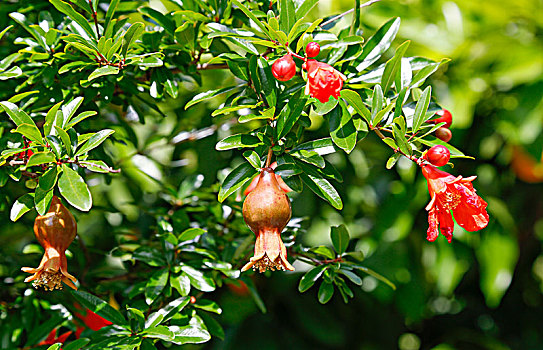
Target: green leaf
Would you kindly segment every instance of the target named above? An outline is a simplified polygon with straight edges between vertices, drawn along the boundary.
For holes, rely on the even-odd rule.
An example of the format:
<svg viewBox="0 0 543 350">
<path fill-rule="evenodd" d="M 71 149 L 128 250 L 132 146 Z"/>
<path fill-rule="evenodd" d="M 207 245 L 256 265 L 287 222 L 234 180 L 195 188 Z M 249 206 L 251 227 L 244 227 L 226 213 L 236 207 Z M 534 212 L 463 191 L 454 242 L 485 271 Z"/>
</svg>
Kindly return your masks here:
<svg viewBox="0 0 543 350">
<path fill-rule="evenodd" d="M 105 141 L 109 136 L 115 132 L 114 130 L 109 129 L 105 129 L 96 133 L 89 138 L 87 142 L 83 144 L 83 145 L 75 154 L 76 157 L 84 154 L 97 147 Z"/>
<path fill-rule="evenodd" d="M 27 97 L 40 92 L 41 91 L 35 90 L 34 91 L 30 91 L 18 94 L 11 97 L 8 101 L 8 102 L 15 103 L 19 102 Z"/>
<path fill-rule="evenodd" d="M 68 155 L 72 156 L 72 144 L 71 139 L 67 132 L 62 129 L 63 128 L 57 127 L 55 124 L 54 128 L 56 132 L 60 137 L 60 138 L 66 149 Z"/>
<path fill-rule="evenodd" d="M 23 75 L 23 71 L 19 67 L 15 66 L 7 70 L 3 71 L 0 72 L 0 80 L 6 80 L 19 77 Z"/>
<path fill-rule="evenodd" d="M 69 129 L 76 125 L 78 123 L 87 118 L 98 114 L 97 113 L 96 111 L 86 111 L 79 114 L 71 120 L 69 122 L 66 126 L 66 129 Z"/>
<path fill-rule="evenodd" d="M 257 63 L 257 78 L 260 86 L 265 96 L 267 102 L 269 106 L 275 106 L 277 102 L 277 81 L 272 74 L 271 69 L 266 59 L 259 57 Z"/>
<path fill-rule="evenodd" d="M 383 282 L 388 285 L 394 290 L 396 290 L 396 287 L 390 280 L 378 273 L 373 270 L 361 265 L 349 265 Z"/>
<path fill-rule="evenodd" d="M 419 130 L 421 126 L 428 118 L 425 118 L 431 98 L 431 92 L 432 90 L 430 85 L 424 91 L 418 101 L 415 108 L 415 112 L 413 118 L 413 123 L 412 132 L 415 133 Z"/>
<path fill-rule="evenodd" d="M 434 73 L 441 65 L 446 63 L 450 61 L 449 59 L 443 59 L 439 62 L 430 64 L 424 67 L 418 71 L 418 72 L 413 78 L 410 84 L 410 87 L 413 88 L 421 86 L 423 84 L 427 77 Z"/>
<path fill-rule="evenodd" d="M 357 114 L 361 115 L 369 124 L 371 120 L 371 112 L 367 109 L 358 93 L 352 90 L 345 89 L 341 91 L 341 96 L 349 105 L 353 107 Z"/>
<path fill-rule="evenodd" d="M 207 232 L 203 229 L 199 228 L 189 228 L 184 231 L 180 234 L 178 238 L 180 242 L 185 241 L 192 240 L 197 237 Z"/>
<path fill-rule="evenodd" d="M 192 305 L 196 308 L 198 308 L 206 311 L 211 312 L 218 314 L 222 314 L 222 310 L 219 305 L 215 302 L 210 300 L 204 299 L 197 299 L 196 303 Z"/>
<path fill-rule="evenodd" d="M 391 169 L 394 166 L 401 156 L 401 154 L 399 153 L 395 153 L 387 160 L 386 167 L 387 169 Z"/>
<path fill-rule="evenodd" d="M 205 100 L 215 97 L 233 90 L 238 88 L 238 86 L 232 86 L 223 88 L 220 89 L 207 91 L 196 95 L 186 104 L 184 108 L 185 110 L 194 105 Z"/>
<path fill-rule="evenodd" d="M 397 17 L 390 20 L 378 29 L 378 30 L 366 43 L 363 47 L 362 53 L 359 57 L 356 62 L 360 62 L 355 68 L 360 72 L 362 71 L 378 60 L 385 51 L 389 48 L 399 29 L 401 20 Z"/>
<path fill-rule="evenodd" d="M 175 28 L 176 30 L 175 24 L 172 19 L 166 16 L 160 12 L 152 8 L 148 7 L 140 7 L 137 11 L 151 18 L 164 29 L 168 33 L 172 36 L 174 36 Z"/>
<path fill-rule="evenodd" d="M 346 250 L 348 246 L 350 237 L 346 227 L 343 224 L 338 226 L 332 226 L 330 234 L 331 238 L 334 248 L 339 255 L 343 254 Z"/>
<path fill-rule="evenodd" d="M 145 324 L 145 329 L 149 328 L 154 327 L 169 320 L 174 316 L 183 310 L 190 302 L 190 297 L 184 296 L 174 300 L 170 302 L 159 310 L 149 315 Z"/>
<path fill-rule="evenodd" d="M 319 155 L 325 155 L 333 153 L 337 150 L 331 138 L 323 138 L 320 139 L 309 141 L 298 145 L 292 149 L 292 152 L 301 151 L 301 150 L 312 151 L 316 152 Z"/>
<path fill-rule="evenodd" d="M 161 293 L 165 287 L 168 281 L 169 272 L 168 269 L 163 269 L 153 273 L 150 278 L 145 287 L 145 300 L 148 305 L 151 305 L 157 298 Z"/>
<path fill-rule="evenodd" d="M 85 32 L 92 38 L 97 39 L 97 35 L 96 34 L 85 17 L 76 11 L 74 9 L 71 5 L 61 0 L 49 0 L 52 5 L 59 11 L 66 15 L 82 27 Z"/>
<path fill-rule="evenodd" d="M 108 9 L 105 16 L 104 25 L 104 33 L 108 33 L 109 26 L 110 26 L 112 22 L 110 21 L 112 20 L 120 0 L 111 0 L 110 5 L 109 3 Z"/>
<path fill-rule="evenodd" d="M 71 205 L 80 210 L 85 211 L 89 211 L 92 206 L 92 197 L 87 185 L 79 174 L 73 170 L 66 164 L 62 164 L 62 169 L 63 171 L 58 181 L 58 186 L 61 194 Z"/>
<path fill-rule="evenodd" d="M 330 248 L 325 246 L 321 246 L 314 247 L 309 250 L 311 252 L 325 257 L 329 259 L 334 259 L 336 256 L 335 252 Z"/>
<path fill-rule="evenodd" d="M 39 215 L 43 215 L 46 213 L 50 206 L 52 201 L 53 195 L 53 191 L 52 189 L 48 190 L 43 189 L 38 186 L 36 189 L 34 199 L 35 207 Z"/>
<path fill-rule="evenodd" d="M 327 115 L 329 118 L 329 125 L 330 135 L 334 143 L 348 154 L 353 150 L 356 145 L 357 139 L 357 131 L 352 119 L 352 117 L 343 101 L 342 101 Z"/>
<path fill-rule="evenodd" d="M 240 279 L 246 284 L 253 300 L 261 312 L 265 314 L 267 311 L 266 307 L 256 288 L 254 283 L 251 278 L 247 277 L 247 275 L 243 275 Z"/>
<path fill-rule="evenodd" d="M 291 29 L 294 25 L 296 21 L 296 13 L 293 0 L 280 0 L 279 3 L 280 7 L 279 8 L 279 23 L 281 31 L 285 33 L 289 33 Z"/>
<path fill-rule="evenodd" d="M 174 332 L 168 329 L 168 327 L 164 326 L 158 326 L 154 327 L 151 327 L 146 329 L 140 333 L 140 334 L 146 338 L 160 339 L 164 341 L 170 341 L 174 339 Z"/>
<path fill-rule="evenodd" d="M 102 76 L 109 75 L 117 75 L 120 71 L 118 67 L 108 65 L 96 69 L 87 77 L 88 81 L 91 81 Z"/>
<path fill-rule="evenodd" d="M 244 158 L 256 169 L 258 170 L 259 169 L 262 167 L 262 162 L 260 156 L 254 151 L 247 151 L 243 153 Z"/>
<path fill-rule="evenodd" d="M 357 275 L 351 271 L 344 269 L 340 269 L 340 273 L 341 273 L 347 277 L 350 281 L 359 286 L 362 285 L 363 282 L 361 278 Z"/>
<path fill-rule="evenodd" d="M 44 145 L 43 138 L 40 131 L 39 130 L 35 125 L 36 124 L 22 124 L 17 127 L 17 129 L 13 131 L 21 134 L 33 142 L 35 142 L 41 145 Z"/>
<path fill-rule="evenodd" d="M 313 268 L 306 273 L 300 280 L 298 288 L 299 292 L 303 293 L 304 292 L 311 288 L 324 272 L 325 270 L 328 266 L 324 264 Z"/>
<path fill-rule="evenodd" d="M 184 273 L 179 274 L 181 275 L 175 276 L 172 273 L 170 276 L 170 283 L 172 287 L 178 291 L 181 296 L 186 296 L 189 294 L 191 286 L 190 285 L 190 280 L 186 274 Z"/>
<path fill-rule="evenodd" d="M 136 22 L 131 25 L 124 35 L 123 38 L 121 53 L 121 56 L 125 58 L 128 51 L 128 50 L 134 41 L 135 42 L 140 37 L 144 30 L 144 24 L 140 22 Z"/>
<path fill-rule="evenodd" d="M 256 17 L 252 11 L 247 8 L 244 4 L 237 0 L 232 0 L 232 4 L 234 4 L 240 8 L 245 14 L 248 17 L 261 29 L 264 34 L 271 38 L 270 34 L 267 29 L 265 25 Z"/>
<path fill-rule="evenodd" d="M 187 265 L 181 265 L 181 270 L 187 274 L 190 280 L 192 286 L 201 291 L 206 292 L 210 292 L 216 289 L 215 283 L 213 279 L 204 275 L 201 271 Z"/>
<path fill-rule="evenodd" d="M 63 350 L 79 350 L 84 347 L 84 346 L 90 342 L 90 339 L 86 338 L 81 338 L 70 342 L 71 343 L 65 344 L 63 346 Z"/>
<path fill-rule="evenodd" d="M 47 348 L 47 350 L 59 350 L 62 345 L 62 343 L 57 343 L 55 344 L 54 344 Z"/>
<path fill-rule="evenodd" d="M 371 111 L 372 123 L 373 126 L 376 126 L 376 119 L 377 113 L 381 111 L 383 105 L 384 99 L 383 93 L 382 89 L 380 85 L 375 85 L 374 87 L 372 101 L 372 107 Z"/>
<path fill-rule="evenodd" d="M 250 180 L 257 173 L 256 169 L 252 167 L 250 163 L 244 162 L 233 170 L 224 180 L 221 186 L 218 197 L 219 202 L 223 202 L 224 200 Z"/>
<path fill-rule="evenodd" d="M 31 156 L 26 165 L 27 168 L 33 166 L 39 165 L 47 163 L 51 163 L 56 162 L 56 158 L 52 152 L 36 152 Z"/>
<path fill-rule="evenodd" d="M 331 185 L 329 181 L 324 178 L 315 170 L 309 166 L 305 165 L 302 163 L 298 163 L 304 172 L 299 175 L 304 183 L 315 193 L 320 197 L 326 200 L 335 208 L 339 210 L 342 209 L 343 205 L 341 198 L 339 194 L 335 188 Z"/>
<path fill-rule="evenodd" d="M 111 306 L 105 301 L 89 293 L 82 291 L 71 291 L 71 293 L 78 302 L 83 306 L 87 308 L 93 312 L 97 314 L 116 325 L 127 325 L 127 321 L 119 311 L 115 309 Z"/>
<path fill-rule="evenodd" d="M 296 19 L 302 19 L 307 16 L 307 15 L 313 8 L 318 2 L 318 0 L 305 0 L 304 2 L 300 4 L 300 2 L 295 2 L 299 5 L 296 10 Z"/>
<path fill-rule="evenodd" d="M 401 66 L 402 59 L 411 41 L 406 41 L 400 45 L 396 51 L 394 57 L 389 60 L 385 65 L 384 71 L 381 80 L 381 84 L 383 91 L 384 95 L 386 95 L 394 80 Z M 397 85 L 396 89 L 399 91 L 402 87 Z"/>
<path fill-rule="evenodd" d="M 237 135 L 232 135 L 225 138 L 217 143 L 215 148 L 219 151 L 232 149 L 235 148 L 253 148 L 263 143 L 256 136 L 245 134 L 235 134 Z"/>
<path fill-rule="evenodd" d="M 320 286 L 319 288 L 318 295 L 318 299 L 321 304 L 325 304 L 330 301 L 334 293 L 334 288 L 332 283 L 325 281 L 323 281 Z"/>
<path fill-rule="evenodd" d="M 0 39 L 4 36 L 6 32 L 10 30 L 13 26 L 14 25 L 10 25 L 1 31 L 0 32 Z"/>
<path fill-rule="evenodd" d="M 24 214 L 34 207 L 34 194 L 28 193 L 16 199 L 13 205 L 10 212 L 10 219 L 14 222 L 18 220 Z"/>
<path fill-rule="evenodd" d="M 169 326 L 168 328 L 173 332 L 175 336 L 171 342 L 178 345 L 185 344 L 198 344 L 206 342 L 210 340 L 211 336 L 205 327 L 203 322 L 200 317 L 195 316 L 189 321 L 189 325 L 181 327 L 177 326 Z"/>
<path fill-rule="evenodd" d="M 288 103 L 286 104 L 278 118 L 277 123 L 277 139 L 283 138 L 292 128 L 298 120 L 302 113 L 308 99 L 302 89 L 291 97 Z"/>
<path fill-rule="evenodd" d="M 10 102 L 6 101 L 1 101 L 0 104 L 6 112 L 12 121 L 18 126 L 23 124 L 34 125 L 37 129 L 36 125 L 32 119 L 27 113 L 20 109 L 14 104 Z"/>
</svg>

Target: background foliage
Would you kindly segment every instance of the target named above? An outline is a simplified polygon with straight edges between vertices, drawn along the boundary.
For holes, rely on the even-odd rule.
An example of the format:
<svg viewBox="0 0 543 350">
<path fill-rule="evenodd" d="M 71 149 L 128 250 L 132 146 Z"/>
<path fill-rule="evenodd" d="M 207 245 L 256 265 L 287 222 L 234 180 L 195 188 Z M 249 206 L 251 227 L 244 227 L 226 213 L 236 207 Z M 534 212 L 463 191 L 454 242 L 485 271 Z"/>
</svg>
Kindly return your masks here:
<svg viewBox="0 0 543 350">
<path fill-rule="evenodd" d="M 106 130 L 94 139 L 105 143 L 90 151 L 88 160 L 100 160 L 98 171 L 121 169 L 122 173 L 97 174 L 82 171 L 93 199 L 91 212 L 72 210 L 79 223 L 78 237 L 69 249 L 69 269 L 81 282 L 80 292 L 47 293 L 29 288 L 19 267 L 37 265 L 41 252 L 31 231 L 35 211 L 11 223 L 9 214 L 15 200 L 29 191 L 21 181 L 13 182 L 2 167 L 0 274 L 2 278 L 1 348 L 31 347 L 43 340 L 52 329 L 74 330 L 75 302 L 92 309 L 117 325 L 95 332 L 88 330 L 81 335 L 95 348 L 132 348 L 146 336 L 141 348 L 152 348 L 150 339 L 166 340 L 156 346 L 176 348 L 172 344 L 208 342 L 200 347 L 237 349 L 256 344 L 264 348 L 339 348 L 538 349 L 542 343 L 543 325 L 538 321 L 543 307 L 543 241 L 542 162 L 543 70 L 541 1 L 496 2 L 492 1 L 382 1 L 362 10 L 361 35 L 366 39 L 392 17 L 401 16 L 401 25 L 393 46 L 375 66 L 391 58 L 402 41 L 412 40 L 404 56 L 424 56 L 433 60 L 452 59 L 429 78 L 437 101 L 454 114 L 452 144 L 478 160 L 456 159 L 451 173 L 478 176 L 475 187 L 489 204 L 490 224 L 475 235 L 457 228 L 451 246 L 442 237 L 435 243 L 425 241 L 427 192 L 425 180 L 415 166 L 401 158 L 391 171 L 384 167 L 392 151 L 371 133 L 348 154 L 337 152 L 325 157 L 343 176 L 342 184 L 334 183 L 343 200 L 343 211 L 337 211 L 306 188 L 292 199 L 294 221 L 289 225 L 286 243 L 299 236 L 305 247 L 320 247 L 332 259 L 345 248 L 330 240 L 330 226 L 345 224 L 351 236 L 347 251 L 364 253 L 363 267 L 374 269 L 395 283 L 396 291 L 368 274 L 345 275 L 354 297 L 345 305 L 345 290 L 337 290 L 325 306 L 318 302 L 328 297 L 320 283 L 302 294 L 298 290 L 302 274 L 311 266 L 296 262 L 296 272 L 240 277 L 238 271 L 250 253 L 253 237 L 239 215 L 241 197 L 218 202 L 219 183 L 232 167 L 244 161 L 239 151 L 216 152 L 215 144 L 229 135 L 254 129 L 255 123 L 239 124 L 233 113 L 215 116 L 226 99 L 222 96 L 185 108 L 196 94 L 229 86 L 238 82 L 230 71 L 243 73 L 232 59 L 228 69 L 204 69 L 198 53 L 209 43 L 195 39 L 204 19 L 193 13 L 178 13 L 172 20 L 159 14 L 180 10 L 180 1 L 121 1 L 115 14 L 109 18 L 101 1 L 97 6 L 101 26 L 111 19 L 145 23 L 130 30 L 118 44 L 119 57 L 105 55 L 108 65 L 79 59 L 82 42 L 72 39 L 74 50 L 50 63 L 48 56 L 66 44 L 54 28 L 41 44 L 32 24 L 45 21 L 52 29 L 64 21 L 59 1 L 1 2 L 0 29 L 13 25 L 0 40 L 0 58 L 8 57 L 22 49 L 21 56 L 2 61 L 0 98 L 43 114 L 61 100 L 64 118 L 72 109 L 66 106 L 81 104 L 71 119 L 88 110 L 97 114 L 83 115 L 66 142 L 58 135 L 65 150 L 74 141 L 87 133 Z M 322 1 L 308 16 L 308 22 L 353 8 L 351 3 Z M 311 140 L 329 136 L 328 122 L 314 113 L 304 138 Z M 241 10 L 229 14 L 224 1 L 201 2 L 225 19 L 233 15 L 248 23 Z M 2 114 L 2 150 L 16 140 L 6 114 Z M 59 29 L 89 35 L 94 30 L 73 24 Z M 200 1 L 186 1 L 183 10 L 201 8 Z M 76 208 L 89 209 L 89 201 L 73 199 Z M 351 24 L 349 15 L 332 32 Z M 215 42 L 210 51 L 222 52 L 224 48 Z M 143 34 L 139 42 L 129 40 Z M 26 187 L 41 186 L 30 181 Z M 38 45 L 28 42 L 33 36 Z"/>
</svg>

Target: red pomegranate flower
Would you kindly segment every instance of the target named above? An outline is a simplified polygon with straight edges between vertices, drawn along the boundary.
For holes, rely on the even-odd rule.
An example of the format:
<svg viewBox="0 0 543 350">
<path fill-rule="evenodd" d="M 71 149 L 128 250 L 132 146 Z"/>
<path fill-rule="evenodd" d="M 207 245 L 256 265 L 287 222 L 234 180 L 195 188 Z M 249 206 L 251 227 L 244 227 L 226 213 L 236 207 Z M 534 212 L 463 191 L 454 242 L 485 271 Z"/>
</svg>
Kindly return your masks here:
<svg viewBox="0 0 543 350">
<path fill-rule="evenodd" d="M 73 284 L 78 280 L 67 272 L 67 262 L 65 251 L 76 236 L 77 229 L 77 225 L 73 216 L 65 206 L 60 201 L 58 197 L 54 195 L 48 212 L 44 215 L 39 215 L 36 219 L 34 225 L 34 232 L 37 239 L 44 249 L 45 252 L 38 268 L 23 267 L 21 271 L 34 274 L 25 279 L 25 282 L 33 281 L 34 288 L 42 287 L 46 290 L 62 289 L 62 282 L 77 291 L 77 287 Z"/>
<path fill-rule="evenodd" d="M 464 178 L 461 176 L 455 177 L 450 174 L 440 170 L 429 164 L 421 164 L 422 172 L 427 181 L 431 200 L 426 209 L 429 213 L 428 219 L 429 225 L 427 236 L 427 241 L 435 241 L 439 234 L 439 228 L 442 234 L 446 237 L 449 243 L 451 242 L 454 228 L 454 224 L 451 213 L 451 209 L 458 224 L 468 231 L 476 231 L 482 229 L 487 226 L 489 219 L 488 214 L 486 210 L 487 204 L 482 198 L 478 196 L 471 182 L 477 177 L 475 176 Z"/>
<path fill-rule="evenodd" d="M 338 100 L 340 93 L 343 86 L 343 82 L 346 80 L 346 76 L 341 73 L 328 64 L 314 60 L 308 60 L 302 67 L 307 70 L 307 83 L 305 93 L 317 99 L 322 103 L 327 103 L 331 95 Z"/>
</svg>

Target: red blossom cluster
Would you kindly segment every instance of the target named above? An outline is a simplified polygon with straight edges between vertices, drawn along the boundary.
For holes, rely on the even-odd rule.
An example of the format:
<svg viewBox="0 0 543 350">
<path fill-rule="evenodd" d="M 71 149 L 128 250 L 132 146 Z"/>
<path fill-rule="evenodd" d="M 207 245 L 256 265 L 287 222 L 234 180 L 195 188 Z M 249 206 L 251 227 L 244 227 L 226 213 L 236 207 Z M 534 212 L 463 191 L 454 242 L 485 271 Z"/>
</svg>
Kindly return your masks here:
<svg viewBox="0 0 543 350">
<path fill-rule="evenodd" d="M 317 99 L 322 103 L 328 102 L 331 96 L 338 100 L 346 76 L 326 63 L 320 62 L 314 59 L 309 59 L 317 56 L 320 52 L 320 47 L 318 43 L 314 42 L 310 42 L 306 48 L 306 57 L 295 56 L 304 60 L 302 68 L 307 71 L 307 83 L 305 93 Z M 274 62 L 272 66 L 272 73 L 277 80 L 285 82 L 291 79 L 296 73 L 296 66 L 291 53 L 289 53 Z"/>
</svg>

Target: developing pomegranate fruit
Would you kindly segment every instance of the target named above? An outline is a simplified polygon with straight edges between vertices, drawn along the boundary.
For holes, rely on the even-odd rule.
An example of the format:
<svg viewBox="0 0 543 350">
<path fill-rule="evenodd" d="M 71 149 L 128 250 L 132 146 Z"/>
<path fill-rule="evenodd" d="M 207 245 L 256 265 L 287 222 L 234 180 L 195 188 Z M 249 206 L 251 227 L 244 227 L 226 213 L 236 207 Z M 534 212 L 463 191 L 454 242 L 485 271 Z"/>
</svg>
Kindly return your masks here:
<svg viewBox="0 0 543 350">
<path fill-rule="evenodd" d="M 23 267 L 21 271 L 33 274 L 25 279 L 25 282 L 33 282 L 34 287 L 44 287 L 45 290 L 51 291 L 55 289 L 62 289 L 62 281 L 74 290 L 78 290 L 74 283 L 78 280 L 67 272 L 67 262 L 65 251 L 74 239 L 77 231 L 77 225 L 73 216 L 65 206 L 61 202 L 58 197 L 53 196 L 50 208 L 45 215 L 40 215 L 35 219 L 34 228 L 34 232 L 37 239 L 44 249 L 45 252 L 38 268 Z"/>
<path fill-rule="evenodd" d="M 288 270 L 293 271 L 294 267 L 288 262 L 286 248 L 281 239 L 281 232 L 290 220 L 291 214 L 291 208 L 289 199 L 279 185 L 273 169 L 267 167 L 262 170 L 257 185 L 247 196 L 243 205 L 243 216 L 246 223 L 256 236 L 254 256 L 250 258 L 250 260 L 241 270 L 242 272 L 252 268 L 262 273 L 269 269 L 273 271 L 276 270 Z"/>
<path fill-rule="evenodd" d="M 448 128 L 444 127 L 439 127 L 435 132 L 435 136 L 441 140 L 445 142 L 449 142 L 450 141 L 452 137 L 452 133 Z"/>
<path fill-rule="evenodd" d="M 318 43 L 314 42 L 310 42 L 306 47 L 305 52 L 307 57 L 309 58 L 313 58 L 317 56 L 320 52 L 320 46 Z"/>
<path fill-rule="evenodd" d="M 288 54 L 280 58 L 275 61 L 272 66 L 272 73 L 275 78 L 280 81 L 287 81 L 291 79 L 296 73 L 296 66 L 291 54 Z"/>
<path fill-rule="evenodd" d="M 444 146 L 440 145 L 436 145 L 436 146 L 431 147 L 423 157 L 433 165 L 439 167 L 444 165 L 447 164 L 450 159 L 450 151 Z"/>
</svg>

